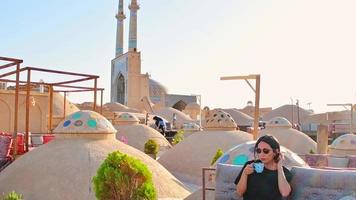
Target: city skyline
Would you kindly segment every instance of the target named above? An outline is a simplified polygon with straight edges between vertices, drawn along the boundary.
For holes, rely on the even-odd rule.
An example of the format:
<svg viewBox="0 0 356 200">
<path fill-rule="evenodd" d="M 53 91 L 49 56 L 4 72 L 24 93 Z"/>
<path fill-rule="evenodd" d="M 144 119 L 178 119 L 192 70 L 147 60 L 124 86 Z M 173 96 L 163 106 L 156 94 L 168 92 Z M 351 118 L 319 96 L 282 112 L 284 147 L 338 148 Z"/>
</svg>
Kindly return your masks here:
<svg viewBox="0 0 356 200">
<path fill-rule="evenodd" d="M 140 0 L 141 8 L 138 12 L 138 50 L 142 52 L 142 73 L 148 72 L 152 78 L 165 85 L 171 94 L 201 94 L 203 106 L 227 108 L 243 108 L 249 100 L 254 101 L 254 94 L 244 81 L 220 81 L 220 76 L 229 76 L 255 74 L 261 74 L 261 107 L 277 107 L 294 102 L 298 99 L 301 107 L 321 112 L 344 108 L 328 107 L 327 103 L 355 103 L 356 97 L 355 60 L 352 53 L 356 51 L 355 27 L 351 26 L 355 17 L 356 2 L 346 0 L 341 2 L 315 0 L 311 2 L 305 0 L 296 2 L 271 0 L 267 1 L 241 1 L 227 0 L 220 4 L 210 0 L 204 2 L 175 0 L 167 1 L 157 0 L 148 2 Z M 117 0 L 100 2 L 96 1 L 54 1 L 48 2 L 15 0 L 1 2 L 0 22 L 3 30 L 0 34 L 0 56 L 16 57 L 24 60 L 24 66 L 34 66 L 95 74 L 100 76 L 98 85 L 105 88 L 104 102 L 108 102 L 110 94 L 110 61 L 114 58 L 115 52 Z M 125 1 L 125 27 L 124 52 L 127 52 L 128 38 L 129 13 L 127 7 L 130 1 Z M 92 101 L 92 95 L 88 94 L 79 96 L 72 94 L 68 97 L 74 102 Z"/>
</svg>

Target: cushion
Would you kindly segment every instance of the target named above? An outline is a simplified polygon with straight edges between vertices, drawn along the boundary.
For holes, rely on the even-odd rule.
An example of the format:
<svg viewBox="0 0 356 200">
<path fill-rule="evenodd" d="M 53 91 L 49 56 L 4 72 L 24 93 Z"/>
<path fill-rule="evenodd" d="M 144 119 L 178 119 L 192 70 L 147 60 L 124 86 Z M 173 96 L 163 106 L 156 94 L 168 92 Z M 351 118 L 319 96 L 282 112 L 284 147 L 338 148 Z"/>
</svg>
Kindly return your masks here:
<svg viewBox="0 0 356 200">
<path fill-rule="evenodd" d="M 356 171 L 348 170 L 330 170 L 311 168 L 307 168 L 293 167 L 291 171 L 293 178 L 291 183 L 293 190 L 292 195 L 292 199 L 305 199 L 312 200 L 316 199 L 325 200 L 337 200 L 345 196 L 352 194 L 353 191 L 356 191 Z"/>
<path fill-rule="evenodd" d="M 348 167 L 351 168 L 356 168 L 356 156 L 348 156 L 349 160 Z"/>
<path fill-rule="evenodd" d="M 233 165 L 227 164 L 220 164 L 220 162 L 217 166 L 215 182 L 216 182 L 215 191 L 215 199 L 220 200 L 242 200 L 242 198 L 239 198 L 236 192 L 236 186 L 234 182 L 237 176 L 242 168 L 242 166 Z"/>
<path fill-rule="evenodd" d="M 328 160 L 327 155 L 321 154 L 306 154 L 305 157 L 307 164 L 312 167 L 323 167 L 328 166 Z"/>
<path fill-rule="evenodd" d="M 12 138 L 8 136 L 2 135 L 0 135 L 0 158 L 6 158 L 8 157 L 10 152 L 10 148 L 12 144 Z"/>
</svg>

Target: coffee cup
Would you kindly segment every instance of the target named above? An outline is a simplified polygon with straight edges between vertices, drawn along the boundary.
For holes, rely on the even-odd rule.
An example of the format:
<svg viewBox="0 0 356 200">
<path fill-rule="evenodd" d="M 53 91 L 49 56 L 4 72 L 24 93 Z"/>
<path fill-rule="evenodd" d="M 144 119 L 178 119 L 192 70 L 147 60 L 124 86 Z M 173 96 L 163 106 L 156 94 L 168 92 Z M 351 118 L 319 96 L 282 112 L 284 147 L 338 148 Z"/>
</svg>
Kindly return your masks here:
<svg viewBox="0 0 356 200">
<path fill-rule="evenodd" d="M 264 163 L 260 162 L 257 162 L 253 164 L 254 170 L 255 168 L 256 173 L 262 173 L 264 169 Z"/>
</svg>

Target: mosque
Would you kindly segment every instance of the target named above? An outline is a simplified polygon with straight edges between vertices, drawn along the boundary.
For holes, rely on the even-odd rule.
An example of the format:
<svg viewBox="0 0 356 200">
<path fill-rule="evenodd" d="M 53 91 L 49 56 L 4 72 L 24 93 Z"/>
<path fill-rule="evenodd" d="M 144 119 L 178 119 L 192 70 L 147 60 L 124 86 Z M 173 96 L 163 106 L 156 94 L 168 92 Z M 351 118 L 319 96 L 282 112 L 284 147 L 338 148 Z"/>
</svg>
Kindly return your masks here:
<svg viewBox="0 0 356 200">
<path fill-rule="evenodd" d="M 168 94 L 168 91 L 165 86 L 150 78 L 149 73 L 143 74 L 141 72 L 141 52 L 138 51 L 137 46 L 137 13 L 140 7 L 137 2 L 137 0 L 132 0 L 129 6 L 130 14 L 129 34 L 128 51 L 124 54 L 124 21 L 126 17 L 124 13 L 124 0 L 119 0 L 119 6 L 117 16 L 116 50 L 115 57 L 111 63 L 111 103 L 117 102 L 132 108 L 135 108 L 142 111 L 147 110 L 147 104 L 149 108 L 152 103 L 159 107 L 172 107 L 180 111 L 184 110 L 187 104 L 197 102 L 197 96 L 191 95 Z"/>
</svg>

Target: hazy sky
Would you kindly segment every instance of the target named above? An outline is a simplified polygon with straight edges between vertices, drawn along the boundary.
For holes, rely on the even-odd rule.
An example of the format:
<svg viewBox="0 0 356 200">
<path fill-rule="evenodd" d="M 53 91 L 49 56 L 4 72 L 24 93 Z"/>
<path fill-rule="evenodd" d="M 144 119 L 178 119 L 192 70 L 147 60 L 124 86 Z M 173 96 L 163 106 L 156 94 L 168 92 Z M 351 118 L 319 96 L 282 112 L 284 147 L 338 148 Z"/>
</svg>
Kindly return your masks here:
<svg viewBox="0 0 356 200">
<path fill-rule="evenodd" d="M 300 99 L 300 106 L 308 108 L 307 103 L 311 102 L 311 108 L 318 112 L 340 109 L 326 106 L 327 103 L 356 103 L 356 1 L 351 0 L 216 0 L 140 0 L 141 8 L 138 14 L 138 48 L 142 54 L 142 73 L 148 72 L 152 78 L 162 83 L 174 94 L 202 94 L 203 106 L 218 107 L 245 107 L 247 100 L 254 100 L 254 94 L 244 81 L 220 81 L 218 77 L 261 73 L 261 106 L 270 106 L 274 108 L 291 103 L 291 99 Z M 60 0 L 0 0 L 0 56 L 16 57 L 24 60 L 24 65 L 94 74 L 100 75 L 99 86 L 106 88 L 104 100 L 108 102 L 110 94 L 110 62 L 115 53 L 116 21 L 115 16 L 119 0 L 88 0 L 84 1 Z M 74 102 L 91 101 L 92 93 L 77 95 L 72 94 L 68 97 Z M 128 34 L 129 12 L 126 10 L 125 32 Z M 125 50 L 129 40 L 125 37 Z M 40 74 L 46 82 L 46 75 Z M 125 0 L 126 9 L 129 2 Z M 41 77 L 34 76 L 35 81 Z"/>
</svg>

